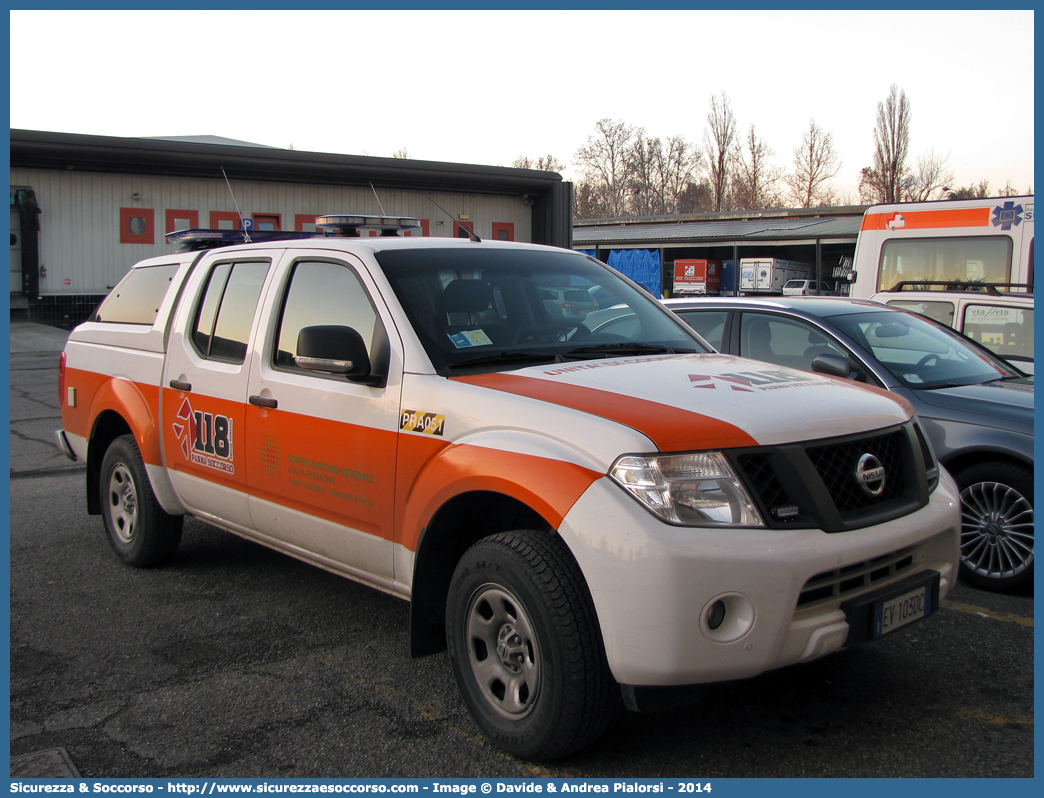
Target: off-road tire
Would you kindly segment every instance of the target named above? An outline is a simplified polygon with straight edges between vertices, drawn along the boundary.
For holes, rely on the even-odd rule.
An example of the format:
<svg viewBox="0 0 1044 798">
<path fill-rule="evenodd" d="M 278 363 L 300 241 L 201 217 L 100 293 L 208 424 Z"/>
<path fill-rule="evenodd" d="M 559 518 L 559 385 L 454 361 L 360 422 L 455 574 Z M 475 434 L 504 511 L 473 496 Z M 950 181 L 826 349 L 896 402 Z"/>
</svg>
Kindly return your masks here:
<svg viewBox="0 0 1044 798">
<path fill-rule="evenodd" d="M 132 435 L 124 435 L 114 440 L 106 451 L 102 461 L 99 494 L 102 518 L 113 550 L 123 563 L 136 567 L 146 567 L 163 563 L 172 558 L 180 542 L 184 518 L 167 514 L 160 506 L 151 487 L 139 449 Z"/>
<path fill-rule="evenodd" d="M 609 670 L 595 612 L 581 570 L 562 540 L 551 533 L 523 530 L 490 536 L 473 545 L 457 564 L 449 591 L 446 622 L 448 651 L 462 697 L 480 728 L 495 744 L 515 756 L 537 760 L 555 759 L 586 747 L 602 733 L 613 709 L 613 698 L 618 688 Z"/>
</svg>

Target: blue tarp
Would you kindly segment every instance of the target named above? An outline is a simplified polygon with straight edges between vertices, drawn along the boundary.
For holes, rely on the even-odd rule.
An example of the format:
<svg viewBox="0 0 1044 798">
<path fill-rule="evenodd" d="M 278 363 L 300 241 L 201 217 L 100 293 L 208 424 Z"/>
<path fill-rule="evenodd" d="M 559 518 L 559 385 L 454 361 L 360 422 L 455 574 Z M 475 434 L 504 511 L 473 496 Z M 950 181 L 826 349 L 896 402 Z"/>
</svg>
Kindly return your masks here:
<svg viewBox="0 0 1044 798">
<path fill-rule="evenodd" d="M 622 249 L 609 251 L 608 265 L 639 284 L 657 298 L 661 297 L 662 287 L 662 271 L 659 250 Z"/>
<path fill-rule="evenodd" d="M 594 258 L 596 257 L 596 249 L 581 249 L 577 251 Z"/>
</svg>

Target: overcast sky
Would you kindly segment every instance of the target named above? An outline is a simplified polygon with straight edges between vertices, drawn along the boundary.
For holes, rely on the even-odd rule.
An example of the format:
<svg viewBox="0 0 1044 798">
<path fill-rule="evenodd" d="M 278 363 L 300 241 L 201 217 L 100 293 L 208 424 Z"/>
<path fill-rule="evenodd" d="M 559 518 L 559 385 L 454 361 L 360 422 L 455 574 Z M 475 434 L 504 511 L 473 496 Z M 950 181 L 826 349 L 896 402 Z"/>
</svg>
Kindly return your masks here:
<svg viewBox="0 0 1044 798">
<path fill-rule="evenodd" d="M 11 128 L 134 137 L 208 134 L 278 147 L 387 157 L 404 148 L 416 159 L 509 166 L 519 156 L 552 155 L 567 166 L 565 177 L 575 179 L 572 158 L 604 117 L 644 128 L 649 136 L 681 135 L 702 144 L 710 97 L 725 91 L 744 133 L 750 124 L 775 152 L 774 162 L 788 169 L 810 119 L 831 135 L 844 166 L 833 187 L 857 200 L 858 171 L 871 163 L 876 108 L 894 82 L 912 103 L 911 158 L 932 149 L 947 156 L 958 186 L 986 179 L 994 194 L 1008 182 L 1021 192 L 1034 184 L 1034 44 L 1032 11 L 646 11 L 411 11 L 88 12 L 64 11 L 11 11 Z"/>
</svg>

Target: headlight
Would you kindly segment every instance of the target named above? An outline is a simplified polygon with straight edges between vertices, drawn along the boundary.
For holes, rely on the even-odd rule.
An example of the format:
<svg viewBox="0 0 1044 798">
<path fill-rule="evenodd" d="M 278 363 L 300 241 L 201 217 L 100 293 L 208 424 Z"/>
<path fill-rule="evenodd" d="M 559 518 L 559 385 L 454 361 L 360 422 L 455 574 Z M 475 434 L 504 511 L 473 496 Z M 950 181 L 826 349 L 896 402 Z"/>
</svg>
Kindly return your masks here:
<svg viewBox="0 0 1044 798">
<path fill-rule="evenodd" d="M 647 508 L 665 521 L 686 526 L 731 526 L 764 527 L 763 522 L 748 492 L 733 471 L 724 455 L 718 451 L 692 454 L 636 456 L 630 455 L 619 458 L 608 474 Z"/>
</svg>

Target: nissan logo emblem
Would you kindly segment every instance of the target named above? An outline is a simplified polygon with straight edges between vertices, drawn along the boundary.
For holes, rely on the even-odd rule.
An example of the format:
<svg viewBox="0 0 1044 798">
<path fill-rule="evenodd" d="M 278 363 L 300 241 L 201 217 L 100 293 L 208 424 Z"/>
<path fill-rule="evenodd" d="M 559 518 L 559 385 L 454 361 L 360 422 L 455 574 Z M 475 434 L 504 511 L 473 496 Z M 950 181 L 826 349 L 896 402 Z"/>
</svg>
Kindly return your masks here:
<svg viewBox="0 0 1044 798">
<path fill-rule="evenodd" d="M 869 496 L 876 497 L 881 495 L 884 489 L 886 481 L 884 468 L 878 459 L 870 453 L 866 453 L 859 458 L 855 470 L 854 476 L 859 485 Z"/>
</svg>

